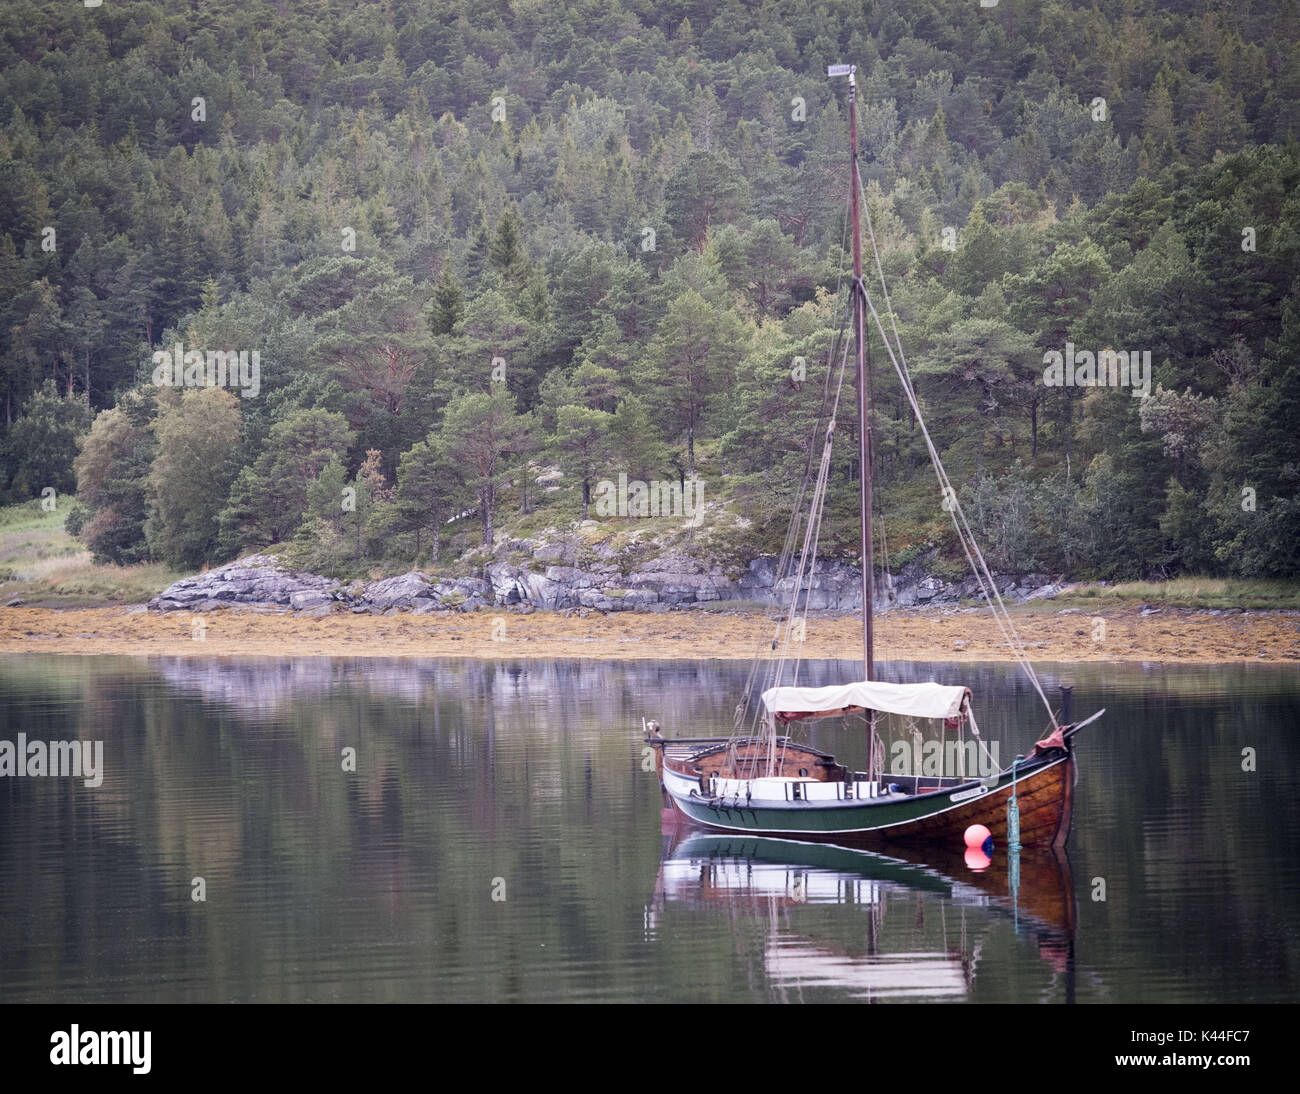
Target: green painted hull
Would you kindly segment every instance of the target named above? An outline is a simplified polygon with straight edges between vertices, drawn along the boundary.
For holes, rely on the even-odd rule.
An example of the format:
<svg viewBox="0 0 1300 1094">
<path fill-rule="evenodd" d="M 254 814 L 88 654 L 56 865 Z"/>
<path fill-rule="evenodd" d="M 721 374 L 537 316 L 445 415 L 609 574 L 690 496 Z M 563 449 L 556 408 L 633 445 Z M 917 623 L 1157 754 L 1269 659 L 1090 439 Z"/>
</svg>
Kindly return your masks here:
<svg viewBox="0 0 1300 1094">
<path fill-rule="evenodd" d="M 742 801 L 671 794 L 675 806 L 692 821 L 715 830 L 814 839 L 871 836 L 884 840 L 947 840 L 962 833 L 971 823 L 1005 824 L 1005 809 L 1011 794 L 1012 775 L 1009 769 L 987 784 L 976 781 L 930 793 L 901 798 L 825 802 L 776 802 L 755 806 Z M 1070 753 L 1058 750 L 1017 767 L 1015 779 L 1018 795 L 1025 795 L 1051 777 L 1054 769 L 1071 761 Z M 1065 823 L 1068 828 L 1068 804 L 1064 810 Z M 1055 831 L 1047 842 L 1056 841 Z"/>
</svg>

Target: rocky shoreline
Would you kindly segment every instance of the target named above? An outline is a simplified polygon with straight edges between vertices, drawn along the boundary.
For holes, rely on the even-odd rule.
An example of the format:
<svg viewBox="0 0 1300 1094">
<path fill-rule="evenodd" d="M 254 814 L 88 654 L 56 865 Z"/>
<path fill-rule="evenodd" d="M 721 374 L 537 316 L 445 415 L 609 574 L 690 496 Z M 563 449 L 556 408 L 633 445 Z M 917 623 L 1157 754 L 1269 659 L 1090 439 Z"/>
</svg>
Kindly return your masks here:
<svg viewBox="0 0 1300 1094">
<path fill-rule="evenodd" d="M 536 610 L 590 609 L 601 612 L 661 612 L 727 601 L 765 604 L 789 599 L 791 580 L 776 581 L 776 559 L 756 558 L 737 574 L 675 552 L 648 560 L 626 573 L 611 561 L 580 566 L 574 554 L 553 546 L 535 550 L 523 565 L 501 562 L 486 565 L 481 577 L 440 578 L 417 570 L 369 582 L 346 583 L 309 572 L 289 569 L 274 555 L 253 555 L 174 583 L 147 604 L 153 611 L 203 611 L 234 607 L 326 614 L 337 611 L 370 614 L 471 612 L 486 608 L 527 613 Z M 889 579 L 888 588 L 877 597 L 876 610 L 956 603 L 981 596 L 974 578 L 949 584 L 912 565 Z M 809 607 L 814 610 L 861 611 L 861 570 L 839 562 L 819 563 L 809 581 Z M 1054 596 L 1066 588 L 1063 578 L 1041 574 L 993 576 L 1000 594 L 1008 603 Z"/>
</svg>

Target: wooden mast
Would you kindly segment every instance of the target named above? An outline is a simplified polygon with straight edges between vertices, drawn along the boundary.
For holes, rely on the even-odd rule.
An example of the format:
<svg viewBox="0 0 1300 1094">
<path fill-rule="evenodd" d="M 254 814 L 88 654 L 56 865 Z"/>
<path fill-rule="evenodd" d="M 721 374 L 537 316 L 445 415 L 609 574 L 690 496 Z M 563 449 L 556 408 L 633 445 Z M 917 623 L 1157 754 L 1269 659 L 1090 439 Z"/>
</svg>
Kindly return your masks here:
<svg viewBox="0 0 1300 1094">
<path fill-rule="evenodd" d="M 872 491 L 869 401 L 865 352 L 865 290 L 862 278 L 859 196 L 861 190 L 857 146 L 855 66 L 833 66 L 827 73 L 836 75 L 847 69 L 849 88 L 853 278 L 855 351 L 859 422 L 860 524 L 862 564 L 864 680 L 874 680 L 874 630 L 873 626 L 874 590 L 874 575 L 871 515 L 872 511 Z"/>
</svg>

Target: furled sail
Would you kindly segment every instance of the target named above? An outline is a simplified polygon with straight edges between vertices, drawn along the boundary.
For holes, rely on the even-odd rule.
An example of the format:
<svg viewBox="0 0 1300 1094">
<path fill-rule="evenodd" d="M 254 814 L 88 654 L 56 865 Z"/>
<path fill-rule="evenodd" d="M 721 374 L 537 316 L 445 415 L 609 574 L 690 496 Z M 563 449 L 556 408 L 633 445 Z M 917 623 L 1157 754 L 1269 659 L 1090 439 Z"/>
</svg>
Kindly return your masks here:
<svg viewBox="0 0 1300 1094">
<path fill-rule="evenodd" d="M 767 709 L 782 721 L 835 714 L 847 710 L 866 709 L 913 717 L 932 718 L 954 718 L 959 716 L 963 703 L 971 692 L 965 687 L 928 682 L 911 684 L 876 681 L 860 681 L 847 684 L 822 687 L 774 687 L 764 692 L 762 698 Z"/>
</svg>

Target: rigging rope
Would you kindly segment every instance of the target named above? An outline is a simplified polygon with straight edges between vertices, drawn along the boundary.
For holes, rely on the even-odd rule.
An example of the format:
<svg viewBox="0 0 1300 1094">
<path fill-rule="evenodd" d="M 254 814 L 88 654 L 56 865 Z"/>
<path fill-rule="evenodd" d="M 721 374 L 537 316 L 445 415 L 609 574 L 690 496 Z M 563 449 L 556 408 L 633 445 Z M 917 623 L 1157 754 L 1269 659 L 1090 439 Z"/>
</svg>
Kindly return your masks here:
<svg viewBox="0 0 1300 1094">
<path fill-rule="evenodd" d="M 855 279 L 875 322 L 918 423 L 961 545 L 1007 645 L 1028 677 L 1047 710 L 1053 727 L 1058 727 L 1055 713 L 1043 690 L 974 536 L 922 416 L 903 351 L 886 283 L 869 207 L 864 190 L 859 179 L 863 211 L 886 309 L 889 315 L 897 349 L 896 355 L 863 280 Z"/>
<path fill-rule="evenodd" d="M 818 418 L 810 435 L 804 471 L 797 489 L 792 515 L 774 573 L 773 592 L 765 616 L 774 625 L 769 649 L 776 650 L 781 631 L 778 615 L 782 605 L 775 596 L 777 588 L 787 577 L 804 511 L 804 499 L 810 481 L 816 448 L 815 439 L 822 434 L 828 417 L 833 421 L 842 386 L 843 363 L 833 399 L 831 393 L 832 366 L 836 349 L 843 342 L 849 319 L 852 296 L 851 292 L 846 299 L 841 324 L 829 347 L 822 403 Z M 755 648 L 745 686 L 734 713 L 733 734 L 738 733 L 755 694 L 755 682 L 762 665 L 766 678 L 762 691 L 780 682 L 779 667 L 774 674 L 771 661 L 762 655 L 764 640 L 759 638 Z M 845 255 L 849 224 L 848 200 L 846 196 L 842 227 L 841 256 Z M 838 302 L 844 289 L 843 261 L 838 264 L 836 291 L 833 301 Z M 796 582 L 786 620 L 788 624 L 795 611 L 801 580 Z M 756 734 L 760 715 L 757 711 L 751 722 L 751 733 Z"/>
<path fill-rule="evenodd" d="M 810 562 L 814 566 L 827 487 L 839 399 L 842 391 L 844 370 L 847 359 L 848 343 L 844 341 L 839 378 L 824 441 L 797 570 L 793 576 L 794 583 L 790 610 L 787 615 L 784 639 L 776 662 L 769 662 L 769 679 L 773 687 L 781 678 L 785 663 L 791 658 L 791 644 L 795 645 L 793 679 L 796 684 L 803 637 L 806 633 L 808 604 L 811 591 L 811 577 Z M 775 771 L 775 720 L 768 712 L 769 736 L 769 774 Z M 799 595 L 803 591 L 803 615 L 796 621 L 799 611 Z M 754 731 L 756 735 L 760 711 L 755 708 Z"/>
<path fill-rule="evenodd" d="M 763 658 L 765 690 L 780 683 L 787 663 L 793 660 L 792 683 L 797 684 L 826 495 L 836 423 L 848 353 L 846 330 L 856 291 L 861 293 L 919 427 L 962 549 L 1005 642 L 1046 708 L 1052 728 L 1059 725 L 987 564 L 926 425 L 905 358 L 866 195 L 859 176 L 858 187 L 876 269 L 894 339 L 892 344 L 862 276 L 853 277 L 841 324 L 830 346 L 821 409 L 812 437 L 824 432 L 822 452 L 813 478 L 815 444 L 810 443 L 792 514 L 775 571 L 773 593 L 784 579 L 793 581 L 783 636 L 776 595 L 769 604 L 767 616 L 774 625 L 769 649 L 780 651 L 775 659 Z M 763 705 L 753 704 L 762 648 L 760 639 L 734 719 L 733 736 L 738 732 L 751 705 L 750 735 L 757 739 Z M 770 774 L 777 768 L 775 719 L 769 712 L 766 716 L 767 764 Z M 1018 845 L 1018 806 L 1013 785 L 1012 797 L 1008 804 L 1008 829 L 1015 833 L 1012 843 Z M 892 592 L 892 579 L 888 571 L 888 551 L 882 519 L 879 529 L 887 584 Z M 872 721 L 868 768 L 873 775 L 877 742 L 884 751 Z M 841 359 L 832 397 L 832 367 L 836 350 L 841 347 Z M 789 573 L 801 527 L 803 538 L 796 569 Z M 813 490 L 806 523 L 801 518 L 811 477 Z M 751 778 L 759 761 L 751 748 L 747 764 Z M 989 754 L 971 715 L 972 733 L 985 753 Z M 841 262 L 834 299 L 838 302 L 844 282 Z M 840 248 L 843 256 L 848 229 L 847 210 Z"/>
</svg>

